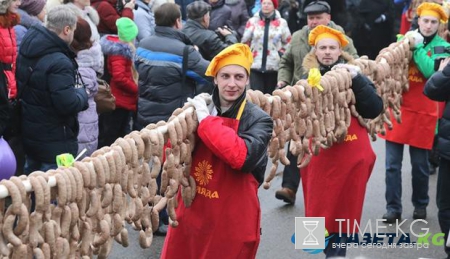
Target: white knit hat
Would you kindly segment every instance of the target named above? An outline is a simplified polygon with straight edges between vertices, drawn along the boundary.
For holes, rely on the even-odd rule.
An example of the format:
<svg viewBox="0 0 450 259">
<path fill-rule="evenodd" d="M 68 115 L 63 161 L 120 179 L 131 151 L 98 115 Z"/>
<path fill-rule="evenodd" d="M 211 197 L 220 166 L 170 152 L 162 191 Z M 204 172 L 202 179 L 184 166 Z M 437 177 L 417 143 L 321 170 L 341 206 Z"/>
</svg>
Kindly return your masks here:
<svg viewBox="0 0 450 259">
<path fill-rule="evenodd" d="M 9 7 L 12 1 L 13 0 L 0 0 L 0 14 L 6 14 L 7 10 Z"/>
</svg>

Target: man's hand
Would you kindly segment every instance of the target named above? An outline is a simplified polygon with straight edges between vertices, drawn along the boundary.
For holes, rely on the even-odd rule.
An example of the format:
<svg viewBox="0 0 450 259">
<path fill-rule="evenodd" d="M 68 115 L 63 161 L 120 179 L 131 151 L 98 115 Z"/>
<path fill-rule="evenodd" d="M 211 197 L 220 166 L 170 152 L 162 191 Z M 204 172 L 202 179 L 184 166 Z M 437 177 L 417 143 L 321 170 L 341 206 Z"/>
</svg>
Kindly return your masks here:
<svg viewBox="0 0 450 259">
<path fill-rule="evenodd" d="M 386 16 L 383 14 L 381 14 L 378 18 L 374 20 L 374 23 L 381 23 L 385 21 L 386 21 Z"/>
<path fill-rule="evenodd" d="M 214 115 L 213 111 L 215 110 L 215 105 L 210 94 L 206 93 L 202 93 L 197 96 L 199 96 L 203 98 L 203 101 L 204 99 L 206 103 L 209 111 L 209 114 Z"/>
<path fill-rule="evenodd" d="M 218 27 L 217 29 L 221 35 L 226 36 L 232 34 L 232 33 L 229 29 L 225 28 Z"/>
<path fill-rule="evenodd" d="M 440 65 L 438 71 L 443 71 L 444 68 L 448 65 L 450 61 L 450 57 L 446 57 L 446 58 L 441 60 Z"/>
<path fill-rule="evenodd" d="M 135 6 L 135 0 L 131 0 L 128 2 L 127 2 L 124 0 L 124 8 L 131 8 L 129 9 L 134 10 Z"/>
<path fill-rule="evenodd" d="M 199 123 L 210 114 L 208 107 L 205 101 L 202 97 L 198 96 L 197 96 L 193 98 L 195 99 L 189 98 L 188 97 L 187 101 L 194 106 L 196 114 L 197 114 L 198 121 Z"/>
<path fill-rule="evenodd" d="M 356 77 L 361 71 L 359 67 L 355 65 L 347 64 L 338 64 L 334 66 L 333 66 L 332 70 L 342 69 L 346 69 L 350 74 L 352 79 Z"/>
<path fill-rule="evenodd" d="M 288 84 L 286 82 L 282 81 L 278 81 L 277 86 L 276 84 L 276 89 L 280 89 L 286 86 Z"/>
<path fill-rule="evenodd" d="M 405 35 L 406 38 L 408 38 L 411 51 L 412 50 L 414 50 L 419 44 L 423 43 L 424 39 L 424 37 L 416 30 L 412 31 L 408 31 Z"/>
</svg>

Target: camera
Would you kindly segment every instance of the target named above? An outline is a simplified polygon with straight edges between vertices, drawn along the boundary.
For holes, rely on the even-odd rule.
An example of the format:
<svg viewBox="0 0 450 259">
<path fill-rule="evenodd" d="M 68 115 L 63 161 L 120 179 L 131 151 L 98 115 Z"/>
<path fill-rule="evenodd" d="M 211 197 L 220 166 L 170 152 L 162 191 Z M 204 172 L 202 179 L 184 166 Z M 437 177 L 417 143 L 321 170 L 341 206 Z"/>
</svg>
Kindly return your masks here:
<svg viewBox="0 0 450 259">
<path fill-rule="evenodd" d="M 439 57 L 434 60 L 434 70 L 437 71 L 439 70 L 439 67 L 442 60 L 449 56 L 450 56 L 450 47 L 439 46 L 435 46 L 437 47 L 434 47 L 434 54 L 448 54 L 444 57 Z"/>
<path fill-rule="evenodd" d="M 225 40 L 225 36 L 221 34 L 219 30 L 217 29 L 213 31 L 219 36 L 219 38 L 223 41 Z M 222 27 L 219 28 L 224 29 L 225 29 L 231 32 L 232 34 L 233 32 L 233 30 L 226 25 Z"/>
</svg>

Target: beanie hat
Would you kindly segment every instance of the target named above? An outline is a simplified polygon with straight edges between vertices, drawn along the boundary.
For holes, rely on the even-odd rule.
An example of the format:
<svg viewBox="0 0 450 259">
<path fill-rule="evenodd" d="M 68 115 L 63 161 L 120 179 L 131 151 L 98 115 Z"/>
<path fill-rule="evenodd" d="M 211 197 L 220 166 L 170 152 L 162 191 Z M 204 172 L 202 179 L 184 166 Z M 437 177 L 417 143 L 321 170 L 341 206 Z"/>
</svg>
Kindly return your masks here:
<svg viewBox="0 0 450 259">
<path fill-rule="evenodd" d="M 9 7 L 12 1 L 13 0 L 0 0 L 0 14 L 6 14 L 7 10 Z"/>
<path fill-rule="evenodd" d="M 439 19 L 441 23 L 445 23 L 449 20 L 447 14 L 442 6 L 436 3 L 425 2 L 421 4 L 420 4 L 417 9 L 417 14 L 419 17 L 422 16 L 431 16 Z"/>
<path fill-rule="evenodd" d="M 89 49 L 92 45 L 93 44 L 90 38 L 91 38 L 92 32 L 89 24 L 87 21 L 80 17 L 78 17 L 77 24 L 76 28 L 74 32 L 74 36 L 73 40 L 71 44 L 72 48 L 76 51 L 80 51 L 85 49 Z"/>
<path fill-rule="evenodd" d="M 278 0 L 272 0 L 272 2 L 274 6 L 275 9 L 279 8 L 278 7 Z M 261 4 L 262 2 L 264 0 L 261 0 Z"/>
<path fill-rule="evenodd" d="M 138 33 L 138 28 L 134 21 L 129 18 L 125 17 L 124 17 L 117 19 L 116 24 L 118 32 L 119 39 L 124 42 L 129 42 L 133 41 L 136 37 Z"/>
<path fill-rule="evenodd" d="M 44 8 L 46 3 L 46 0 L 22 0 L 19 8 L 23 10 L 29 14 L 33 16 L 37 16 Z"/>
<path fill-rule="evenodd" d="M 195 1 L 187 5 L 186 9 L 187 11 L 187 17 L 190 19 L 197 19 L 202 17 L 207 13 L 211 11 L 211 5 L 203 1 Z"/>
<path fill-rule="evenodd" d="M 215 76 L 222 67 L 229 65 L 237 65 L 241 66 L 246 69 L 249 75 L 250 73 L 250 69 L 253 62 L 253 55 L 248 45 L 240 43 L 235 44 L 231 45 L 224 49 L 212 59 L 205 73 L 206 76 Z"/>
<path fill-rule="evenodd" d="M 349 42 L 348 41 L 343 33 L 339 31 L 323 25 L 320 25 L 316 27 L 310 32 L 308 41 L 309 45 L 314 46 L 322 39 L 326 38 L 335 40 L 339 43 L 341 47 L 345 47 Z"/>
</svg>

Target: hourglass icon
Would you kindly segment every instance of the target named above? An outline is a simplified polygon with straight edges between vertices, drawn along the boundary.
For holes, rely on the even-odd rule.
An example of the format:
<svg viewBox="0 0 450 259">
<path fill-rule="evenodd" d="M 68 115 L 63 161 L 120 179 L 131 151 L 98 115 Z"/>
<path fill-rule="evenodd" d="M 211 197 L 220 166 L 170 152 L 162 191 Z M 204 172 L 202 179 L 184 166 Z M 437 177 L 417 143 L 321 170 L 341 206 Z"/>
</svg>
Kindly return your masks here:
<svg viewBox="0 0 450 259">
<path fill-rule="evenodd" d="M 319 221 L 304 221 L 302 222 L 304 227 L 308 232 L 308 234 L 303 241 L 303 245 L 307 245 L 310 246 L 315 245 L 319 245 L 318 239 L 313 235 L 313 232 L 318 226 Z"/>
</svg>

